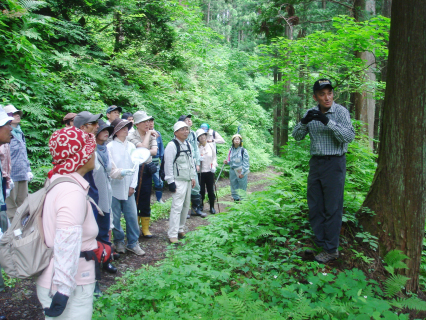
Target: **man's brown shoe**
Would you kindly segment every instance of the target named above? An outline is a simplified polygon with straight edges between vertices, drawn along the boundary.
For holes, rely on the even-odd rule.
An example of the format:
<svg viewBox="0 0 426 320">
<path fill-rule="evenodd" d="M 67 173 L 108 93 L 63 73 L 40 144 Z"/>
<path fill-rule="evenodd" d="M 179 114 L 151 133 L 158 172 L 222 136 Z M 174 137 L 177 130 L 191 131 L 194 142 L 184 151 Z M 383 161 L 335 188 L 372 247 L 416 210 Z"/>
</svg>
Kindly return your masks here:
<svg viewBox="0 0 426 320">
<path fill-rule="evenodd" d="M 179 242 L 178 239 L 179 238 L 169 238 L 170 243 L 175 244 Z"/>
</svg>

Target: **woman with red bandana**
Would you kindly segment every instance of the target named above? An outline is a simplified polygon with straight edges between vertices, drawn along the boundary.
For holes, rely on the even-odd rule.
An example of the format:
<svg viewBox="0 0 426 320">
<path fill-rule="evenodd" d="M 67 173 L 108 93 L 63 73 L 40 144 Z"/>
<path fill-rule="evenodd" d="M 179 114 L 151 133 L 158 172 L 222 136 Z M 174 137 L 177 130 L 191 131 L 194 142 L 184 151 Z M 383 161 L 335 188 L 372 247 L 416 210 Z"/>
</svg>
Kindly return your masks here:
<svg viewBox="0 0 426 320">
<path fill-rule="evenodd" d="M 72 178 L 77 183 L 65 182 L 56 185 L 46 196 L 43 211 L 43 227 L 46 245 L 54 248 L 54 254 L 49 265 L 37 280 L 37 295 L 45 311 L 46 319 L 53 317 L 57 319 L 74 319 L 85 320 L 91 319 L 93 308 L 93 296 L 95 285 L 95 262 L 80 258 L 80 252 L 89 251 L 97 248 L 96 236 L 98 235 L 98 227 L 89 202 L 87 198 L 89 183 L 82 177 L 88 172 L 94 169 L 96 141 L 93 134 L 88 134 L 74 127 L 67 127 L 53 133 L 49 141 L 49 147 L 53 160 L 54 168 L 47 174 L 51 182 L 62 177 Z"/>
</svg>

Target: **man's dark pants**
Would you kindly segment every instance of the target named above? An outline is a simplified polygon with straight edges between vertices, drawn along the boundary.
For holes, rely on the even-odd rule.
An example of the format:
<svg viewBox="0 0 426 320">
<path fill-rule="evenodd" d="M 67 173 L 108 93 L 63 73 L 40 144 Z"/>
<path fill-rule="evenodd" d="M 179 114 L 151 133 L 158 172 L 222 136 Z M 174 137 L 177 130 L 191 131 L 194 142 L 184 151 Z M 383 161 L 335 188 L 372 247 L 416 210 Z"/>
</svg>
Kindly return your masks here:
<svg viewBox="0 0 426 320">
<path fill-rule="evenodd" d="M 315 235 L 315 243 L 331 254 L 338 249 L 339 243 L 339 236 L 342 222 L 343 206 L 343 197 L 346 169 L 346 158 L 344 154 L 343 156 L 325 156 L 321 157 L 313 156 L 309 161 L 310 169 L 308 179 L 307 199 L 309 208 L 309 221 Z"/>
</svg>

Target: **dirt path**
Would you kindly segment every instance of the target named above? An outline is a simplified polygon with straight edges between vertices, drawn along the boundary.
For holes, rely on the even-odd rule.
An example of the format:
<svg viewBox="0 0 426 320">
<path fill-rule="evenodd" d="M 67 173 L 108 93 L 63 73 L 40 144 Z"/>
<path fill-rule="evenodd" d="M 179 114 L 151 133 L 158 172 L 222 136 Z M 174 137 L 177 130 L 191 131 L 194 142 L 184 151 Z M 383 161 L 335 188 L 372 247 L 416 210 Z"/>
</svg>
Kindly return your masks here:
<svg viewBox="0 0 426 320">
<path fill-rule="evenodd" d="M 100 282 L 101 290 L 103 291 L 113 284 L 122 274 L 128 270 L 137 269 L 146 264 L 153 265 L 158 261 L 164 258 L 169 243 L 167 235 L 168 225 L 168 219 L 161 219 L 151 224 L 150 231 L 154 236 L 150 239 L 140 238 L 140 244 L 142 249 L 146 251 L 146 255 L 141 257 L 130 253 L 122 254 L 119 260 L 113 263 L 118 269 L 117 274 L 109 274 L 102 271 L 102 279 Z M 0 295 L 0 316 L 6 316 L 8 320 L 20 320 L 29 319 L 33 320 L 44 319 L 44 315 L 36 294 L 36 287 L 33 280 L 22 280 L 16 284 L 14 288 L 6 288 Z M 273 168 L 268 168 L 266 171 L 249 174 L 248 179 L 249 182 L 248 191 L 251 192 L 263 190 L 272 180 L 278 173 L 274 172 Z M 219 199 L 219 206 L 221 212 L 225 211 L 227 205 L 221 202 L 231 202 L 232 198 L 229 192 L 223 196 L 220 196 L 224 188 L 229 188 L 229 179 L 220 179 L 218 183 Z M 199 226 L 208 224 L 209 220 L 198 217 L 192 217 L 186 222 L 187 231 L 193 231 Z M 163 195 L 163 199 L 166 200 L 172 196 L 167 190 Z M 154 194 L 151 201 L 156 201 Z M 207 212 L 207 205 L 205 204 L 205 212 Z M 217 204 L 215 208 L 217 212 Z"/>
</svg>

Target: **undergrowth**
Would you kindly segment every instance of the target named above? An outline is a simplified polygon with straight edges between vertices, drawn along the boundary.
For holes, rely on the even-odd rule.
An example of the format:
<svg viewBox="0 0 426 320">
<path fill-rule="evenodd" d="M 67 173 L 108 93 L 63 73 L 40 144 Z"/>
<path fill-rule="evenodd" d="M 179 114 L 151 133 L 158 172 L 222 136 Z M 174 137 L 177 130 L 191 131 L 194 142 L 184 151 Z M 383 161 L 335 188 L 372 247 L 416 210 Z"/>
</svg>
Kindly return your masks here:
<svg viewBox="0 0 426 320">
<path fill-rule="evenodd" d="M 306 185 L 309 154 L 308 142 L 289 142 L 285 150 L 285 156 L 276 164 L 283 173 L 268 190 L 249 195 L 245 201 L 230 208 L 228 212 L 210 217 L 210 224 L 188 234 L 181 247 L 168 250 L 166 259 L 155 266 L 145 266 L 135 271 L 129 271 L 96 302 L 94 319 L 300 319 L 410 319 L 404 312 L 411 309 L 426 310 L 426 303 L 413 296 L 405 300 L 400 293 L 405 280 L 392 274 L 384 284 L 368 278 L 365 273 L 358 269 L 331 268 L 312 261 L 305 261 L 301 258 L 303 249 L 310 246 L 312 234 L 307 218 Z M 347 179 L 344 204 L 346 221 L 354 221 L 356 212 L 360 207 L 373 177 L 375 168 L 375 158 L 361 142 L 356 141 L 351 144 L 347 157 Z M 406 257 L 394 251 L 385 261 L 389 272 L 405 267 L 403 261 Z M 365 234 L 360 240 L 374 241 Z"/>
</svg>

